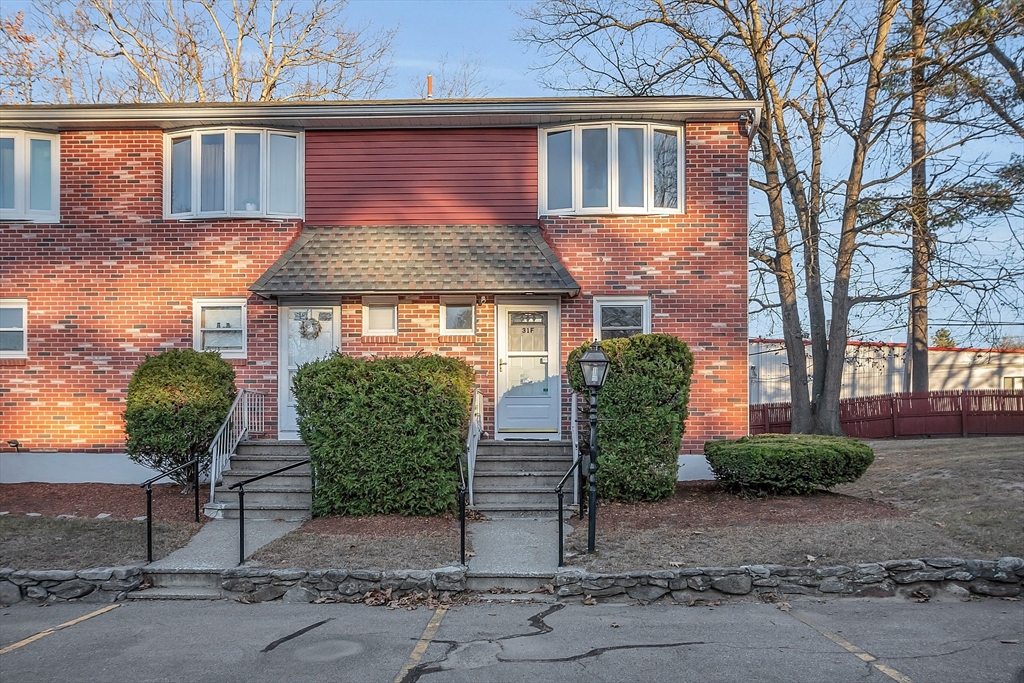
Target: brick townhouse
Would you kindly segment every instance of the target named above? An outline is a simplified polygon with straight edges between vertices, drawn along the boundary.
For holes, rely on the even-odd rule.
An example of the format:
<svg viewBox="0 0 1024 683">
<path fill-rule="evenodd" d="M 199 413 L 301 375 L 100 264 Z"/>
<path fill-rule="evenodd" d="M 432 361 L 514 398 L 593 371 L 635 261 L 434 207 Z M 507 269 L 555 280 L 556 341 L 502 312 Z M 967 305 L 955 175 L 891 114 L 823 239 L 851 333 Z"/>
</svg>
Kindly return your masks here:
<svg viewBox="0 0 1024 683">
<path fill-rule="evenodd" d="M 235 366 L 238 386 L 266 394 L 266 438 L 298 438 L 288 379 L 297 365 L 336 349 L 355 355 L 435 353 L 460 356 L 473 364 L 484 400 L 485 429 L 492 439 L 559 439 L 569 431 L 569 392 L 563 366 L 570 351 L 586 340 L 655 331 L 687 340 L 697 359 L 683 453 L 699 453 L 705 440 L 744 436 L 748 423 L 746 279 L 748 133 L 757 102 L 695 97 L 652 97 L 167 105 L 13 106 L 3 108 L 0 140 L 0 447 L 10 440 L 32 456 L 124 452 L 122 415 L 127 382 L 144 357 L 173 347 L 217 350 Z"/>
</svg>

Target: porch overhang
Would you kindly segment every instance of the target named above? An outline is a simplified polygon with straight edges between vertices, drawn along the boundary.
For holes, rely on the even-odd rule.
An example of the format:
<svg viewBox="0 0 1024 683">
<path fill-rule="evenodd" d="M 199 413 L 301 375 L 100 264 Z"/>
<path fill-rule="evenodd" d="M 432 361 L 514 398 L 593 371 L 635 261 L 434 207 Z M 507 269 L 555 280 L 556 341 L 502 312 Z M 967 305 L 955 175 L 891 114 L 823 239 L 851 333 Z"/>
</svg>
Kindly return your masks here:
<svg viewBox="0 0 1024 683">
<path fill-rule="evenodd" d="M 414 225 L 410 226 L 305 226 L 295 243 L 248 289 L 266 298 L 284 299 L 367 294 L 552 294 L 576 296 L 581 288 L 544 240 L 537 225 Z"/>
</svg>

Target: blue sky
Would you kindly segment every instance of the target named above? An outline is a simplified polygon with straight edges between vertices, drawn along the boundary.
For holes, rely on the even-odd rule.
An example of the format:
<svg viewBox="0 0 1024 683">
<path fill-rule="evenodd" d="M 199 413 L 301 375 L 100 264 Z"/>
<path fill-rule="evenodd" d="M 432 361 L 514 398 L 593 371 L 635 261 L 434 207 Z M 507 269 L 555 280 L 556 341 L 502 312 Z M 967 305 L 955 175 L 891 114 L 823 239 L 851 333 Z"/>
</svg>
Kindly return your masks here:
<svg viewBox="0 0 1024 683">
<path fill-rule="evenodd" d="M 493 97 L 523 97 L 553 95 L 538 85 L 530 67 L 536 61 L 525 45 L 512 41 L 513 34 L 522 21 L 514 11 L 516 7 L 525 8 L 532 3 L 504 0 L 350 0 L 347 13 L 353 26 L 370 21 L 377 28 L 399 27 L 395 42 L 395 65 L 392 87 L 382 96 L 398 98 L 417 96 L 416 84 L 423 81 L 428 73 L 436 73 L 438 62 L 442 55 L 448 54 L 450 64 L 464 57 L 479 58 L 481 65 L 480 73 L 487 81 Z"/>
</svg>

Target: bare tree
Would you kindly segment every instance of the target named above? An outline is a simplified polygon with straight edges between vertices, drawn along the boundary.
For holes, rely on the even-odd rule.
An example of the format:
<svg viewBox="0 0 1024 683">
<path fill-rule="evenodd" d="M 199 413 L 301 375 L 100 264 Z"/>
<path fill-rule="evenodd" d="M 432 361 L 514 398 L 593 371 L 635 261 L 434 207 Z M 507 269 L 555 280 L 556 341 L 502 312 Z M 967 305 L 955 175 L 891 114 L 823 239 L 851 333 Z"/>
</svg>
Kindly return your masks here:
<svg viewBox="0 0 1024 683">
<path fill-rule="evenodd" d="M 437 68 L 433 75 L 433 84 L 432 97 L 439 99 L 462 99 L 488 96 L 500 83 L 489 83 L 482 74 L 482 61 L 478 53 L 466 55 L 453 64 L 446 52 L 438 59 Z M 427 94 L 425 79 L 416 79 L 413 84 L 420 98 L 425 98 Z"/>
<path fill-rule="evenodd" d="M 102 73 L 102 99 L 128 102 L 259 101 L 371 98 L 386 86 L 391 67 L 392 30 L 372 31 L 367 27 L 349 29 L 344 22 L 345 0 L 312 0 L 289 2 L 282 0 L 168 0 L 148 2 L 121 2 L 117 0 L 41 0 L 35 18 L 42 33 L 52 34 L 54 41 L 70 47 Z M 76 99 L 94 102 L 93 82 L 76 84 L 85 91 Z"/>
<path fill-rule="evenodd" d="M 965 140 L 993 138 L 1003 132 L 975 109 L 947 117 L 916 165 L 908 152 L 911 89 L 904 86 L 915 66 L 910 54 L 893 54 L 892 46 L 904 26 L 900 0 L 853 3 L 842 0 L 779 0 L 763 5 L 757 0 L 630 0 L 542 0 L 525 14 L 530 21 L 520 38 L 537 46 L 546 59 L 540 78 L 550 87 L 593 93 L 647 95 L 667 93 L 726 94 L 762 102 L 765 113 L 753 135 L 754 172 L 750 185 L 763 193 L 767 225 L 752 232 L 750 254 L 756 275 L 767 277 L 754 285 L 755 304 L 778 314 L 789 358 L 804 358 L 804 337 L 810 337 L 811 376 L 802 362 L 789 364 L 794 432 L 841 433 L 838 407 L 851 311 L 860 306 L 881 307 L 906 299 L 915 286 L 902 277 L 912 245 L 910 173 L 928 158 L 935 166 L 929 182 L 951 196 L 967 190 L 964 181 L 989 179 L 991 170 L 982 163 L 964 166 L 955 156 Z M 1019 260 L 997 265 L 981 249 L 973 260 L 963 253 L 928 262 L 933 276 L 920 289 L 931 292 L 963 286 L 984 297 L 1022 275 Z M 953 246 L 973 248 L 969 239 L 936 240 L 936 249 Z M 1005 189 L 994 188 L 996 199 L 1013 202 Z M 978 217 L 995 206 L 991 204 L 976 211 Z"/>
</svg>

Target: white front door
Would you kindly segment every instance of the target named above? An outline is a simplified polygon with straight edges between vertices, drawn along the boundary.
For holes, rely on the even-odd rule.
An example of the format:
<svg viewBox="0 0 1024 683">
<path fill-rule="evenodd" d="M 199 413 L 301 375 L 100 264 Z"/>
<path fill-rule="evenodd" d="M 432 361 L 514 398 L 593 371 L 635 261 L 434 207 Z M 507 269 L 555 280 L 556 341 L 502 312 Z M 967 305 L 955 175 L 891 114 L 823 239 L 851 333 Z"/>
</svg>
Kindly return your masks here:
<svg viewBox="0 0 1024 683">
<path fill-rule="evenodd" d="M 560 439 L 560 404 L 559 307 L 557 300 L 526 300 L 521 303 L 513 301 L 499 303 L 497 308 L 496 439 L 528 438 L 556 440 Z"/>
<path fill-rule="evenodd" d="M 283 306 L 279 309 L 279 345 L 278 438 L 282 440 L 299 439 L 296 416 L 296 402 L 292 387 L 292 380 L 299 365 L 323 358 L 339 347 L 340 333 L 340 308 L 328 306 Z"/>
</svg>

